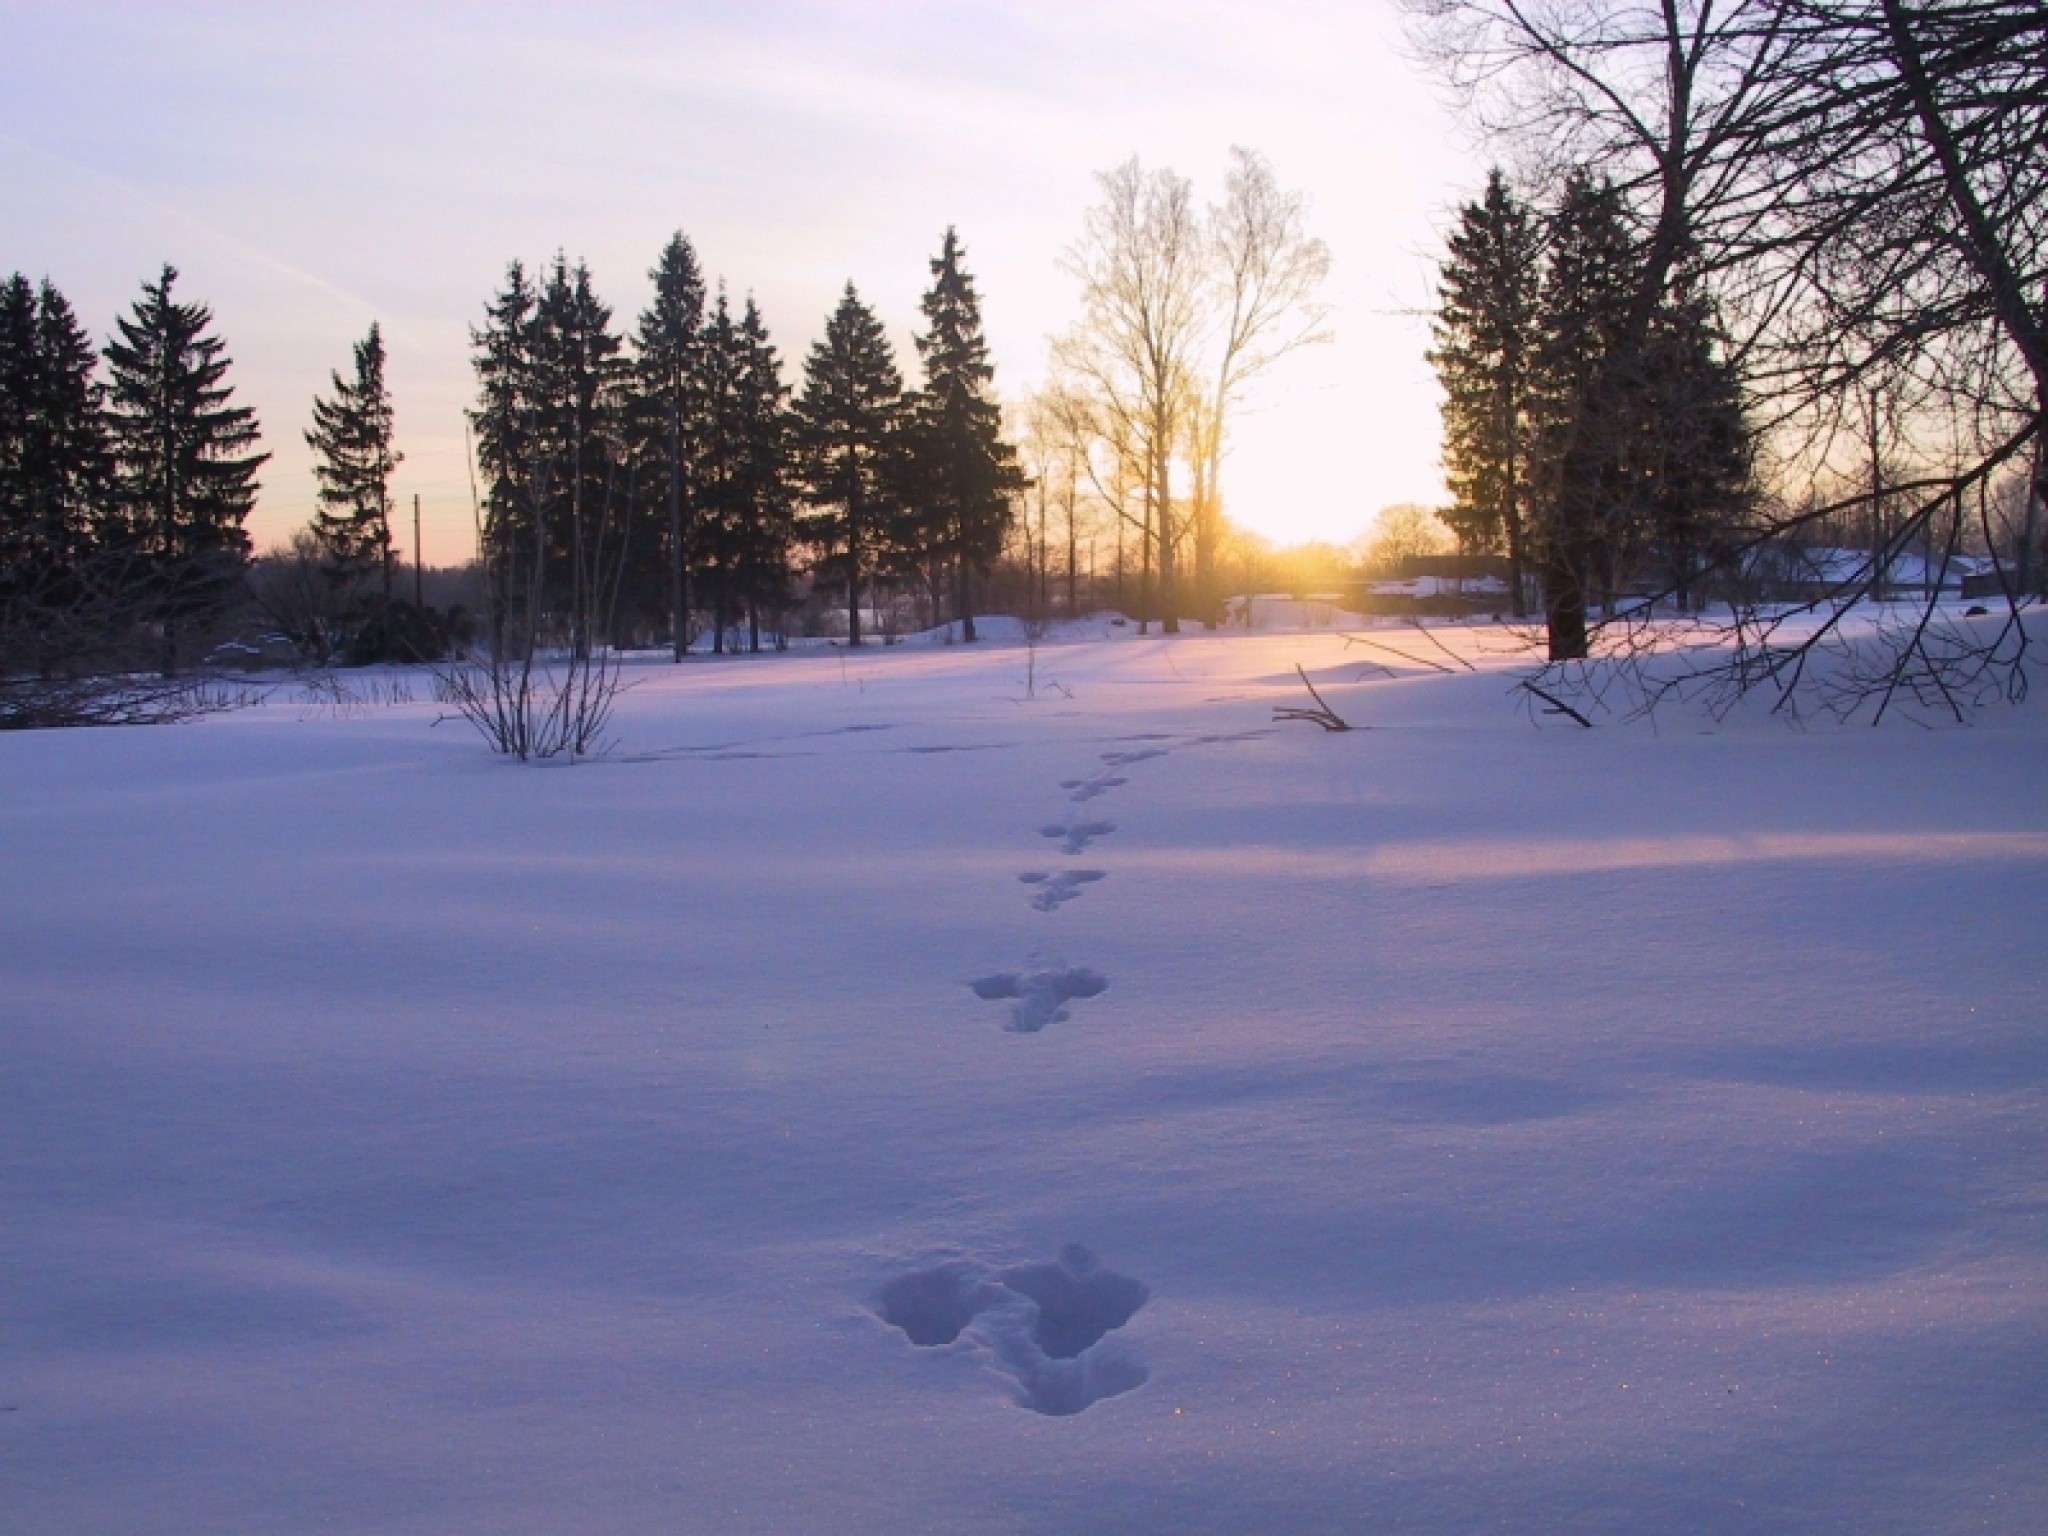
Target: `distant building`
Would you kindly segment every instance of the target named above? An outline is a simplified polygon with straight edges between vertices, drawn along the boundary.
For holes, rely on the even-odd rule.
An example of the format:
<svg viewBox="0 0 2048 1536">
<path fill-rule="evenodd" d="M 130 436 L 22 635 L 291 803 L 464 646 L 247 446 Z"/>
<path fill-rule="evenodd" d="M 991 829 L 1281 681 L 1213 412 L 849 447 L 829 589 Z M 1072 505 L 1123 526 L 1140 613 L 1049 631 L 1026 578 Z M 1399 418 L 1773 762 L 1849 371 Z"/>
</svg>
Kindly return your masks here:
<svg viewBox="0 0 2048 1536">
<path fill-rule="evenodd" d="M 1505 611 L 1509 605 L 1509 566 L 1505 557 L 1482 555 L 1419 555 L 1406 557 L 1389 567 L 1370 568 L 1346 587 L 1347 607 L 1364 614 L 1407 614 L 1451 617 Z"/>
</svg>

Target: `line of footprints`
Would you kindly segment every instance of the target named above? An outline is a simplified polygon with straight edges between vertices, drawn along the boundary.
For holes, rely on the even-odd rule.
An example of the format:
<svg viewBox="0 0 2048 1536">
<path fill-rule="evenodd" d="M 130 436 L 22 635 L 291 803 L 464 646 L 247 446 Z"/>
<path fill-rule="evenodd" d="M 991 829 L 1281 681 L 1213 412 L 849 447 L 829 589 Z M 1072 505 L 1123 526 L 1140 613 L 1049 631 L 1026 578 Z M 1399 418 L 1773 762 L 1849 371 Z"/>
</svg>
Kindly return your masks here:
<svg viewBox="0 0 2048 1536">
<path fill-rule="evenodd" d="M 1014 1033 L 1035 1033 L 1071 1017 L 1071 1003 L 1102 994 L 1109 981 L 1092 968 L 1052 965 L 1020 971 L 999 972 L 968 983 L 976 996 L 986 1001 L 1006 1001 L 1011 1003 L 1005 1028 Z M 1047 914 L 1080 897 L 1088 887 L 1106 878 L 1107 872 L 1097 868 L 1073 868 L 1055 871 L 1029 870 L 1017 878 L 1031 890 L 1030 905 Z M 1086 805 L 1129 781 L 1119 770 L 1166 755 L 1164 746 L 1102 753 L 1103 769 L 1091 778 L 1062 780 L 1061 787 L 1075 807 Z M 1063 854 L 1077 857 L 1098 839 L 1115 832 L 1115 822 L 1075 811 L 1064 820 L 1038 828 L 1041 836 L 1056 843 Z"/>
<path fill-rule="evenodd" d="M 1054 1260 L 1001 1266 L 973 1259 L 956 1259 L 901 1274 L 884 1285 L 875 1301 L 878 1316 L 919 1348 L 980 1350 L 1015 1383 L 1016 1401 L 1026 1409 L 1050 1416 L 1076 1415 L 1098 1401 L 1133 1390 L 1149 1379 L 1146 1366 L 1110 1335 L 1130 1321 L 1151 1296 L 1146 1284 L 1105 1267 L 1088 1248 L 1070 1243 Z M 1070 1018 L 1071 1003 L 1102 994 L 1109 982 L 1093 969 L 1055 964 L 985 976 L 968 984 L 978 998 L 1011 1003 L 1005 1029 L 1031 1035 Z M 1168 754 L 1164 745 L 1102 753 L 1103 769 L 1092 777 L 1061 782 L 1072 806 L 1084 806 L 1128 782 L 1121 769 Z M 1107 876 L 1102 869 L 1069 868 L 1020 874 L 1035 909 L 1050 914 Z M 1070 857 L 1115 831 L 1115 823 L 1077 811 L 1038 830 Z M 1248 739 L 1262 731 L 1196 738 L 1192 745 Z M 1156 742 L 1173 738 L 1146 735 L 1130 740 Z"/>
</svg>

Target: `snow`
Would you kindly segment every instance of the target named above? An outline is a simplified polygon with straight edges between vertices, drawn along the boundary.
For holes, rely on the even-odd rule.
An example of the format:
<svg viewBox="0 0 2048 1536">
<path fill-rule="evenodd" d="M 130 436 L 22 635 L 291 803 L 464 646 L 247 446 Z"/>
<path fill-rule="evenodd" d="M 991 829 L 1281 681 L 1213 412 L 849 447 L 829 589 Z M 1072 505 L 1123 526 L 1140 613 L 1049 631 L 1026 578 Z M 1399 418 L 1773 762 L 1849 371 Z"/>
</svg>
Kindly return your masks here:
<svg viewBox="0 0 2048 1536">
<path fill-rule="evenodd" d="M 1228 599 L 1228 626 L 1259 631 L 1343 629 L 1369 622 L 1362 616 L 1343 607 L 1344 597 L 1338 594 L 1313 594 L 1300 598 L 1284 594 L 1255 594 Z"/>
<path fill-rule="evenodd" d="M 2048 823 L 2042 707 L 1986 712 L 1968 729 L 1785 727 L 1754 715 L 1578 730 L 1518 709 L 1499 627 L 1432 627 L 1479 672 L 1383 674 L 1328 632 L 1055 639 L 1028 656 L 1014 641 L 634 664 L 611 758 L 581 765 L 507 765 L 428 701 L 344 712 L 296 697 L 182 727 L 0 737 L 0 1505 L 8 1531 L 237 1532 L 2035 1532 L 2048 1527 L 2048 1032 L 2040 992 Z M 1303 701 L 1296 664 L 1361 731 L 1272 726 L 1271 707 Z"/>
</svg>

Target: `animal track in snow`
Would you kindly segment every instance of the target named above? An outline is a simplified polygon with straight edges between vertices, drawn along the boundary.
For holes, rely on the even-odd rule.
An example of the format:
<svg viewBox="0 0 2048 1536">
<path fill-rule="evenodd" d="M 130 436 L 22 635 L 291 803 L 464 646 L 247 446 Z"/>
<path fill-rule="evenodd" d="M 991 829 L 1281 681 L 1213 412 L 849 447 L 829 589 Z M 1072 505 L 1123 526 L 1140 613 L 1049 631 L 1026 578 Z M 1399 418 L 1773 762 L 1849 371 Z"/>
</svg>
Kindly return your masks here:
<svg viewBox="0 0 2048 1536">
<path fill-rule="evenodd" d="M 1071 1017 L 1070 1002 L 1099 995 L 1108 988 L 1108 980 L 1086 966 L 1037 970 L 1029 973 L 1008 972 L 994 974 L 968 983 L 977 996 L 985 1001 L 1014 1000 L 1006 1030 L 1016 1033 L 1037 1033 L 1050 1024 L 1065 1022 Z"/>
<path fill-rule="evenodd" d="M 1071 791 L 1069 798 L 1076 803 L 1084 803 L 1128 782 L 1124 777 L 1104 775 L 1089 779 L 1073 779 L 1061 781 L 1061 788 Z"/>
<path fill-rule="evenodd" d="M 914 1345 L 929 1348 L 952 1344 L 977 1314 L 1004 1299 L 975 1265 L 956 1261 L 898 1276 L 885 1285 L 879 1295 L 879 1314 L 884 1321 L 902 1330 Z"/>
<path fill-rule="evenodd" d="M 1039 911 L 1052 911 L 1081 894 L 1081 887 L 1104 879 L 1107 872 L 1100 870 L 1073 870 L 1050 874 L 1043 872 L 1029 872 L 1018 876 L 1020 882 L 1039 887 L 1032 899 L 1031 905 Z"/>
<path fill-rule="evenodd" d="M 1021 1265 L 1000 1272 L 1000 1284 L 1029 1298 L 1038 1308 L 1032 1336 L 1040 1351 L 1054 1360 L 1075 1359 L 1111 1332 L 1124 1326 L 1149 1299 L 1149 1288 L 1137 1280 L 1102 1268 L 1092 1251 L 1070 1243 L 1056 1261 Z"/>
<path fill-rule="evenodd" d="M 1087 821 L 1071 820 L 1063 824 L 1049 824 L 1040 828 L 1040 834 L 1048 839 L 1062 839 L 1062 851 L 1070 855 L 1082 852 L 1095 839 L 1112 833 L 1117 826 L 1114 822 L 1103 820 Z"/>
<path fill-rule="evenodd" d="M 1108 767 L 1119 768 L 1162 757 L 1168 755 L 1168 748 L 1150 748 L 1138 750 L 1106 753 L 1100 755 L 1100 760 Z"/>
<path fill-rule="evenodd" d="M 1102 1267 L 1094 1254 L 1079 1244 L 1069 1244 L 1055 1260 L 994 1270 L 975 1261 L 957 1260 L 901 1275 L 884 1285 L 878 1299 L 878 1315 L 920 1348 L 944 1347 L 966 1336 L 971 1347 L 988 1350 L 997 1366 L 1014 1379 L 1020 1405 L 1045 1415 L 1070 1416 L 1105 1398 L 1133 1390 L 1150 1377 L 1147 1368 L 1107 1335 L 1125 1326 L 1149 1298 L 1149 1288 L 1141 1282 Z"/>
</svg>

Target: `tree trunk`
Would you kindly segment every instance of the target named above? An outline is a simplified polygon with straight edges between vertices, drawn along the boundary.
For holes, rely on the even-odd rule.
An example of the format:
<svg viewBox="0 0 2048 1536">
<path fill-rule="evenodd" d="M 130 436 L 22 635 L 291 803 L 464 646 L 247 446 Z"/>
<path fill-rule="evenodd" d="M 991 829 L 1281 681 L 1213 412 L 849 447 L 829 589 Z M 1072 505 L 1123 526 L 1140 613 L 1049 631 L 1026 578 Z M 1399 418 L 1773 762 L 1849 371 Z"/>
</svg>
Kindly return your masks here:
<svg viewBox="0 0 2048 1536">
<path fill-rule="evenodd" d="M 1562 547 L 1564 541 L 1558 540 L 1546 563 L 1544 584 L 1545 614 L 1548 633 L 1548 656 L 1552 661 L 1585 659 L 1589 653 L 1586 602 L 1582 573 Z"/>
<path fill-rule="evenodd" d="M 849 631 L 848 640 L 849 647 L 858 647 L 862 644 L 861 635 L 859 602 L 860 572 L 859 545 L 857 529 L 850 526 L 848 544 L 849 571 L 847 578 L 847 596 Z"/>
<path fill-rule="evenodd" d="M 1216 421 L 1208 428 L 1209 441 L 1203 463 L 1198 467 L 1193 502 L 1195 546 L 1194 551 L 1194 607 L 1205 629 L 1216 629 L 1221 607 L 1216 560 L 1221 528 L 1220 501 L 1221 420 L 1222 404 L 1219 398 Z"/>
<path fill-rule="evenodd" d="M 1158 463 L 1159 596 L 1162 634 L 1179 634 L 1179 627 L 1177 600 L 1174 539 L 1172 531 L 1170 461 L 1162 454 Z"/>
<path fill-rule="evenodd" d="M 1125 534 L 1124 519 L 1120 507 L 1115 521 L 1116 533 L 1115 564 L 1115 606 L 1120 612 L 1125 610 L 1126 603 L 1125 556 Z"/>
<path fill-rule="evenodd" d="M 1046 515 L 1046 495 L 1041 484 L 1038 511 L 1038 558 L 1036 607 L 1034 616 L 1043 619 L 1049 607 L 1049 546 L 1047 542 Z"/>
<path fill-rule="evenodd" d="M 689 598 L 681 499 L 680 416 L 672 411 L 669 447 L 669 501 L 668 515 L 670 571 L 670 619 L 672 660 L 679 663 L 689 648 Z"/>
<path fill-rule="evenodd" d="M 956 605 L 962 624 L 962 643 L 975 643 L 978 638 L 975 625 L 971 591 L 971 573 L 966 559 L 962 556 L 956 567 Z"/>
<path fill-rule="evenodd" d="M 1501 402 L 1501 440 L 1506 450 L 1506 479 L 1502 512 L 1508 552 L 1512 615 L 1519 619 L 1527 617 L 1526 560 L 1521 504 L 1520 468 L 1515 420 L 1518 413 L 1504 396 Z"/>
<path fill-rule="evenodd" d="M 1883 500 L 1884 491 L 1878 419 L 1878 395 L 1873 390 L 1869 400 L 1868 443 L 1872 484 L 1870 507 L 1870 538 L 1872 555 L 1871 594 L 1874 601 L 1883 602 L 1886 596 L 1889 559 L 1884 521 Z"/>
<path fill-rule="evenodd" d="M 1141 553 L 1138 594 L 1139 635 L 1148 635 L 1152 604 L 1152 581 L 1154 550 L 1154 491 L 1149 475 L 1142 503 Z"/>
<path fill-rule="evenodd" d="M 1076 560 L 1077 556 L 1077 533 L 1075 515 L 1077 489 L 1073 481 L 1070 462 L 1070 473 L 1066 498 L 1067 556 L 1066 584 L 1067 588 L 1067 613 L 1070 618 L 1078 613 Z"/>
<path fill-rule="evenodd" d="M 580 407 L 573 421 L 576 438 L 572 453 L 571 524 L 572 541 L 571 656 L 578 662 L 587 659 L 589 651 L 589 614 L 586 608 L 586 581 L 582 510 L 582 421 Z"/>
<path fill-rule="evenodd" d="M 2016 555 L 2016 591 L 2022 595 L 2030 593 L 2036 584 L 2034 553 L 2040 513 L 2048 507 L 2048 398 L 2044 398 L 2036 419 L 2034 461 L 2030 490 L 2025 506 L 2019 548 Z"/>
</svg>

